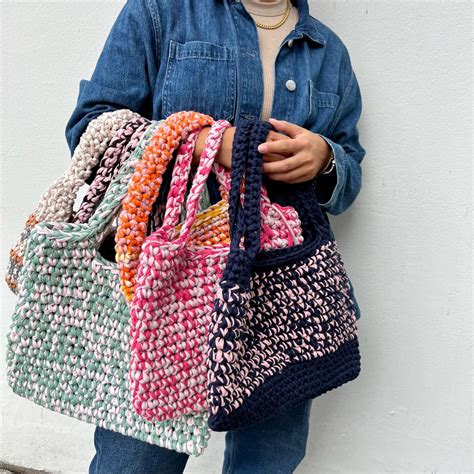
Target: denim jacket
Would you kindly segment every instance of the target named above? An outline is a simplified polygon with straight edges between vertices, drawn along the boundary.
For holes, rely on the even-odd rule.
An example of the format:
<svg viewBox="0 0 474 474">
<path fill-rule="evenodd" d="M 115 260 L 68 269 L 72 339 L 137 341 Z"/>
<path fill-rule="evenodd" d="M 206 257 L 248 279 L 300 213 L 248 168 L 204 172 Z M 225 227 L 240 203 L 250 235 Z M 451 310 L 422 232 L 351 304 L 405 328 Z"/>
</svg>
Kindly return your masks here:
<svg viewBox="0 0 474 474">
<path fill-rule="evenodd" d="M 127 108 L 156 121 L 180 110 L 194 110 L 235 123 L 239 117 L 259 119 L 263 101 L 263 80 L 257 31 L 253 19 L 239 0 L 128 0 L 113 24 L 90 80 L 81 79 L 77 104 L 66 126 L 65 135 L 72 154 L 89 122 L 103 112 Z M 298 10 L 299 19 L 295 27 L 281 43 L 275 63 L 275 84 L 271 116 L 295 123 L 321 136 L 330 146 L 335 156 L 335 171 L 326 175 L 319 175 L 315 181 L 315 188 L 321 207 L 325 213 L 340 214 L 352 204 L 361 188 L 361 162 L 366 152 L 359 142 L 357 125 L 361 112 L 361 96 L 357 79 L 346 47 L 334 31 L 310 15 L 307 0 L 291 0 Z"/>
</svg>

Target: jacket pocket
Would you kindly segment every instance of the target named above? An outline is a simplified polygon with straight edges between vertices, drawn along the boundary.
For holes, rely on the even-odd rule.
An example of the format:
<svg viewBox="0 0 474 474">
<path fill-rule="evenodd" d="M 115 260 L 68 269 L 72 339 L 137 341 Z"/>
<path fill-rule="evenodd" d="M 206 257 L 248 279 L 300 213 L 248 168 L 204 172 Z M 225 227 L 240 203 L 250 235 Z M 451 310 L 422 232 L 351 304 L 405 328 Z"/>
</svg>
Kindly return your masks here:
<svg viewBox="0 0 474 474">
<path fill-rule="evenodd" d="M 216 119 L 231 120 L 234 115 L 236 96 L 236 54 L 233 48 L 205 41 L 192 41 L 181 43 L 171 39 L 169 45 L 169 50 L 163 87 L 163 114 L 165 118 L 172 113 L 184 110 L 192 110 L 210 115 Z"/>
<path fill-rule="evenodd" d="M 333 128 L 333 123 L 340 100 L 340 95 L 330 92 L 326 92 L 316 89 L 314 82 L 309 79 L 310 97 L 310 111 L 308 119 L 308 128 L 314 132 L 324 135 L 329 130 Z"/>
</svg>

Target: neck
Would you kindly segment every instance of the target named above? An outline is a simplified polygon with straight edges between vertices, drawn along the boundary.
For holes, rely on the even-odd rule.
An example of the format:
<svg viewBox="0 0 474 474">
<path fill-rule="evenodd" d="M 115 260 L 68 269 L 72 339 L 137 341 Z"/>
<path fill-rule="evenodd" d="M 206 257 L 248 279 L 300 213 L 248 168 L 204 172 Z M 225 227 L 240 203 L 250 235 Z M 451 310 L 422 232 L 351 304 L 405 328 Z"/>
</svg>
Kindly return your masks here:
<svg viewBox="0 0 474 474">
<path fill-rule="evenodd" d="M 248 12 L 259 15 L 272 16 L 282 15 L 287 9 L 288 0 L 241 0 L 245 7 Z"/>
</svg>

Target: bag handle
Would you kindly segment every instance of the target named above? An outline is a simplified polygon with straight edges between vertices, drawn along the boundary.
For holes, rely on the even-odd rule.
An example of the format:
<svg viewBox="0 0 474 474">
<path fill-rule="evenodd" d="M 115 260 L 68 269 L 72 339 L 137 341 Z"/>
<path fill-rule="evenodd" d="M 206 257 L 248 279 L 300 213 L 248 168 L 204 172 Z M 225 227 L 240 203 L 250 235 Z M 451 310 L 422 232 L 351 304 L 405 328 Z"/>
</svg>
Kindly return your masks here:
<svg viewBox="0 0 474 474">
<path fill-rule="evenodd" d="M 264 142 L 272 126 L 269 122 L 263 121 L 258 121 L 253 124 L 248 150 L 248 152 L 245 157 L 245 193 L 244 204 L 241 208 L 243 225 L 243 230 L 244 246 L 250 257 L 253 260 L 260 248 L 260 210 L 262 181 L 263 155 L 257 149 L 260 143 Z"/>
<path fill-rule="evenodd" d="M 163 228 L 167 227 L 170 232 L 169 237 L 173 235 L 175 226 L 178 224 L 186 192 L 195 145 L 199 130 L 191 134 L 188 139 L 181 147 L 178 153 L 174 167 L 166 205 L 165 215 L 163 221 Z M 220 147 L 225 130 L 231 126 L 230 122 L 223 120 L 218 120 L 212 126 L 205 140 L 204 146 L 189 194 L 186 203 L 186 210 L 188 214 L 193 203 L 190 203 L 190 197 L 197 194 L 196 210 L 192 210 L 194 213 L 194 218 L 202 188 L 205 184 L 205 180 L 199 189 L 198 182 L 203 182 L 203 177 L 207 178 L 214 164 L 214 159 Z M 225 188 L 229 180 L 225 178 L 228 173 L 222 172 L 216 167 L 216 176 L 221 188 Z M 210 161 L 209 169 L 206 168 Z M 182 228 L 187 226 L 183 224 Z"/>
<path fill-rule="evenodd" d="M 257 150 L 258 145 L 265 140 L 272 126 L 269 122 L 254 122 L 241 118 L 234 137 L 232 160 L 231 186 L 229 197 L 229 214 L 231 245 L 227 264 L 222 277 L 221 286 L 232 286 L 237 283 L 243 287 L 249 285 L 252 265 L 260 246 L 260 206 L 261 198 L 263 157 Z M 243 204 L 241 200 L 240 191 L 243 179 L 245 186 Z"/>
<path fill-rule="evenodd" d="M 161 228 L 167 227 L 171 230 L 179 221 L 182 208 L 183 197 L 186 192 L 187 185 L 190 175 L 193 153 L 196 141 L 201 129 L 191 132 L 186 141 L 181 146 L 178 151 L 175 162 L 173 167 L 172 174 L 165 204 L 165 212 L 162 223 Z"/>
<path fill-rule="evenodd" d="M 147 234 L 148 222 L 155 201 L 158 195 L 165 170 L 175 151 L 179 146 L 182 140 L 186 140 L 190 133 L 203 127 L 214 123 L 214 119 L 208 115 L 193 111 L 181 111 L 170 115 L 159 128 L 147 147 L 130 180 L 129 186 L 119 216 L 116 237 L 116 258 L 119 268 L 122 291 L 127 301 L 131 301 L 134 293 L 136 270 L 138 265 L 141 248 Z"/>
<path fill-rule="evenodd" d="M 6 275 L 6 280 L 9 287 L 16 294 L 19 281 L 19 273 L 23 265 L 27 242 L 30 234 L 35 225 L 43 221 L 69 222 L 73 213 L 73 206 L 79 190 L 91 174 L 115 133 L 129 120 L 140 115 L 126 109 L 122 109 L 111 112 L 106 112 L 91 121 L 82 135 L 78 145 L 75 149 L 68 169 L 57 179 L 52 183 L 42 195 L 34 210 L 29 214 L 20 237 L 11 249 Z"/>
<path fill-rule="evenodd" d="M 235 131 L 232 149 L 231 184 L 229 195 L 229 206 L 228 210 L 229 218 L 229 226 L 231 245 L 230 250 L 232 251 L 239 248 L 243 233 L 237 230 L 243 225 L 242 218 L 242 195 L 241 190 L 245 172 L 245 157 L 248 152 L 248 147 L 250 139 L 250 135 L 253 126 L 252 122 L 244 118 L 240 118 Z"/>
<path fill-rule="evenodd" d="M 40 223 L 36 228 L 39 234 L 47 234 L 49 238 L 63 241 L 80 242 L 94 238 L 97 243 L 97 249 L 107 233 L 113 220 L 121 206 L 124 197 L 127 193 L 129 182 L 137 164 L 156 130 L 164 121 L 153 121 L 141 138 L 133 152 L 123 164 L 107 190 L 104 198 L 87 223 L 47 222 Z"/>
<path fill-rule="evenodd" d="M 87 222 L 102 199 L 110 183 L 117 174 L 121 166 L 133 150 L 137 145 L 143 133 L 149 126 L 151 122 L 147 119 L 143 117 L 137 117 L 126 123 L 115 135 L 111 141 L 103 157 L 100 162 L 99 167 L 91 184 L 78 210 L 74 215 L 72 221 L 80 223 Z"/>
<path fill-rule="evenodd" d="M 212 127 L 206 138 L 204 148 L 199 161 L 198 169 L 194 177 L 186 202 L 186 217 L 183 224 L 180 229 L 177 242 L 183 245 L 188 241 L 192 228 L 196 218 L 200 196 L 207 179 L 213 167 L 215 157 L 219 150 L 225 130 L 231 126 L 230 122 L 223 120 L 218 120 Z"/>
<path fill-rule="evenodd" d="M 42 196 L 33 214 L 37 222 L 49 220 L 68 221 L 72 215 L 73 205 L 79 189 L 84 183 L 98 163 L 99 159 L 104 153 L 110 141 L 118 130 L 128 121 L 140 115 L 127 109 L 121 109 L 111 112 L 107 112 L 102 114 L 88 124 L 86 130 L 81 136 L 79 143 L 72 156 L 70 165 L 63 175 L 53 182 Z"/>
</svg>

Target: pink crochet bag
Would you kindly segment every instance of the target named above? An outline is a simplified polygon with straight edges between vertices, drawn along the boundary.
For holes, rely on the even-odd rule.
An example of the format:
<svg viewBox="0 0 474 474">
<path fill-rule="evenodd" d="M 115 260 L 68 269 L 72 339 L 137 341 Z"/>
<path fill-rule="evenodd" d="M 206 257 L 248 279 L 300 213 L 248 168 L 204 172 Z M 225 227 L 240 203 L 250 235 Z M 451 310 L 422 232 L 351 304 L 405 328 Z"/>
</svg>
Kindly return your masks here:
<svg viewBox="0 0 474 474">
<path fill-rule="evenodd" d="M 147 419 L 163 420 L 173 418 L 180 413 L 195 413 L 206 410 L 207 399 L 205 388 L 207 378 L 205 357 L 207 345 L 207 317 L 211 312 L 215 292 L 226 261 L 229 248 L 229 244 L 218 242 L 210 245 L 190 246 L 188 241 L 195 218 L 201 191 L 211 170 L 223 133 L 230 123 L 226 121 L 216 121 L 208 134 L 203 153 L 186 202 L 186 218 L 176 236 L 175 228 L 178 223 L 190 169 L 193 148 L 197 133 L 190 134 L 187 141 L 180 149 L 174 166 L 163 226 L 148 237 L 143 244 L 138 265 L 134 295 L 131 305 L 131 348 L 130 385 L 132 396 L 132 404 L 137 413 Z"/>
<path fill-rule="evenodd" d="M 130 380 L 133 408 L 147 420 L 161 420 L 174 419 L 184 414 L 198 413 L 207 409 L 207 369 L 206 365 L 208 328 L 216 292 L 229 253 L 229 243 L 222 240 L 209 241 L 209 245 L 193 245 L 191 241 L 193 226 L 196 221 L 199 197 L 211 169 L 225 129 L 230 126 L 229 122 L 220 119 L 214 123 L 207 137 L 203 153 L 186 202 L 186 217 L 182 226 L 176 227 L 180 216 L 190 169 L 194 146 L 198 131 L 191 134 L 179 150 L 174 166 L 163 226 L 148 237 L 143 244 L 138 266 L 135 290 L 131 306 L 131 357 Z M 273 247 L 289 246 L 302 241 L 302 233 L 298 216 L 292 207 L 276 207 L 268 199 L 266 191 L 262 188 L 263 201 L 262 210 L 263 232 L 275 235 Z M 230 188 L 230 174 L 221 167 L 214 165 L 222 195 L 226 197 Z M 272 228 L 284 229 L 293 236 L 292 242 L 284 242 Z"/>
</svg>

